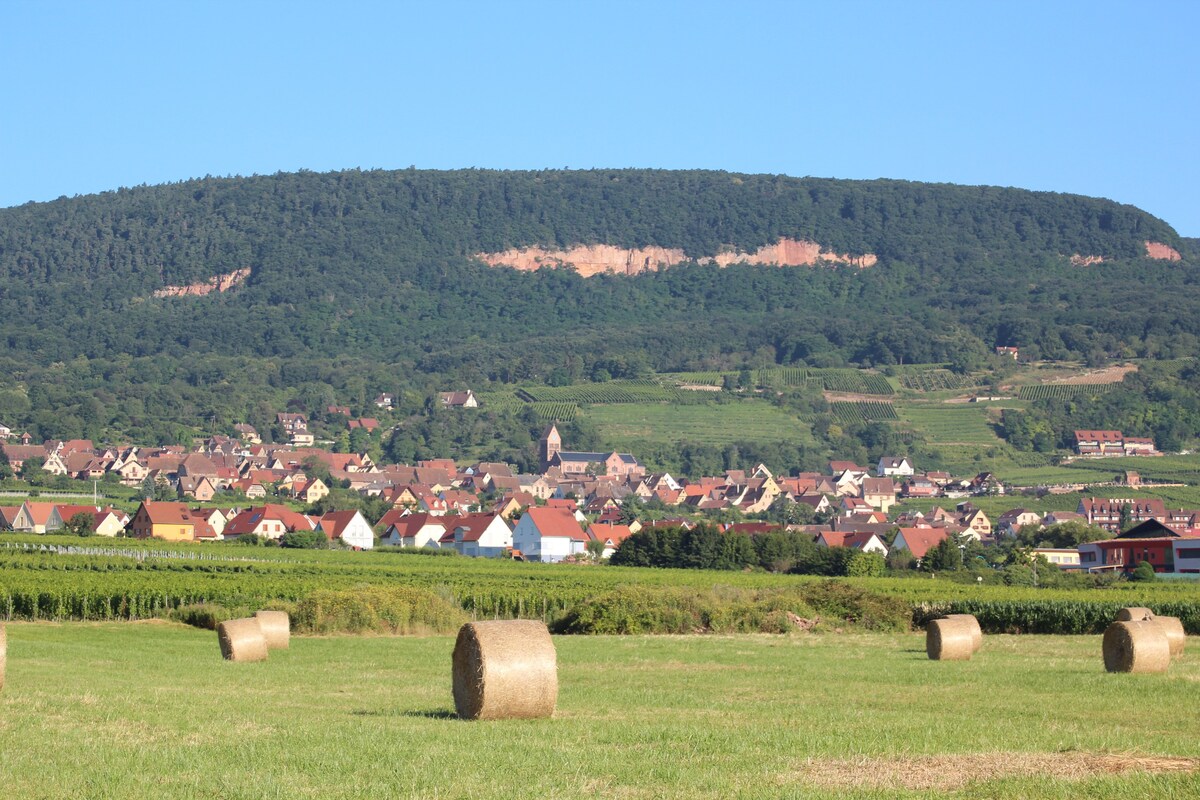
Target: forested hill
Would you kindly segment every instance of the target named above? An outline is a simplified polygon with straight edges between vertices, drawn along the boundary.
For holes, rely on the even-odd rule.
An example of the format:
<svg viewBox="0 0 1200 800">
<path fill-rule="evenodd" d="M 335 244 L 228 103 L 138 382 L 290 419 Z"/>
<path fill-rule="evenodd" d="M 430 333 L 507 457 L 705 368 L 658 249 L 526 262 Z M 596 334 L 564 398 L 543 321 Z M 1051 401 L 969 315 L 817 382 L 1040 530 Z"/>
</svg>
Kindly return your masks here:
<svg viewBox="0 0 1200 800">
<path fill-rule="evenodd" d="M 544 377 L 555 369 L 578 375 L 604 359 L 613 373 L 773 362 L 821 364 L 947 361 L 1009 343 L 1060 356 L 1186 347 L 1200 323 L 1192 247 L 1163 222 L 1135 208 L 1100 199 L 1009 189 L 878 181 L 841 181 L 693 171 L 606 170 L 521 172 L 408 170 L 204 179 L 0 209 L 0 331 L 6 346 L 0 375 L 0 422 L 37 426 L 36 413 L 64 409 L 110 430 L 129 430 L 180 398 L 146 396 L 131 420 L 121 406 L 138 385 L 224 387 L 220 398 L 183 404 L 182 409 L 225 419 L 247 415 L 250 394 L 230 388 L 267 382 L 280 390 L 331 385 L 334 394 L 353 403 L 376 391 Z M 732 248 L 749 253 L 784 237 L 812 241 L 833 252 L 879 257 L 870 269 L 679 266 L 635 277 L 581 277 L 563 269 L 526 273 L 482 265 L 475 254 L 523 247 L 563 248 L 581 244 L 677 248 L 696 260 Z M 156 297 L 154 293 L 246 269 L 245 282 L 228 292 L 198 297 Z M 1147 240 L 1182 252 L 1182 262 L 1147 258 Z M 77 408 L 81 391 L 96 398 L 101 410 Z M 1084 267 L 1069 261 L 1075 256 L 1103 258 Z"/>
</svg>

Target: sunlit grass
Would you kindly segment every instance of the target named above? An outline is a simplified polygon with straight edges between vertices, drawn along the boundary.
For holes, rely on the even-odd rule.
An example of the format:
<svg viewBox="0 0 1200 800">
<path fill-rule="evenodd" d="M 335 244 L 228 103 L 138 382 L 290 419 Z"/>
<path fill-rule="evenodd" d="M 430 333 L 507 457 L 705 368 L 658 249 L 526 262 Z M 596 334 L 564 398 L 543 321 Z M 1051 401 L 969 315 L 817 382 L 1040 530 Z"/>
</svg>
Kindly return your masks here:
<svg viewBox="0 0 1200 800">
<path fill-rule="evenodd" d="M 831 790 L 807 775 L 806 765 L 848 760 L 990 753 L 1051 754 L 1067 751 L 1200 757 L 1200 724 L 1194 710 L 1200 663 L 1192 653 L 1165 675 L 1106 675 L 1101 666 L 1098 637 L 988 637 L 983 651 L 968 663 L 929 662 L 920 635 L 557 638 L 561 696 L 555 720 L 466 724 L 450 717 L 450 638 L 298 638 L 263 665 L 222 663 L 213 633 L 164 624 L 11 624 L 7 683 L 0 697 L 0 760 L 6 797 L 18 798 L 266 798 L 829 797 L 929 796 L 896 788 Z M 969 786 L 961 796 L 1070 797 L 1197 796 L 1200 784 L 1195 772 L 1050 781 L 1043 777 L 1011 777 Z"/>
</svg>

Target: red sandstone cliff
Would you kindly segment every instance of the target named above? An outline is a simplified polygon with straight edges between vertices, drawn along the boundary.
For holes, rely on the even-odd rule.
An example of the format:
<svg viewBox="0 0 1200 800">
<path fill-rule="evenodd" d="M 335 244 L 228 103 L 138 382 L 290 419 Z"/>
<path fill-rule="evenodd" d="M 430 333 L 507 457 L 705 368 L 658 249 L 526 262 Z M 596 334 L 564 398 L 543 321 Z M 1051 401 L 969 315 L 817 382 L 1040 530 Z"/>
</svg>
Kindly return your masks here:
<svg viewBox="0 0 1200 800">
<path fill-rule="evenodd" d="M 204 296 L 215 291 L 219 293 L 227 291 L 243 283 L 252 271 L 248 268 L 244 268 L 234 272 L 218 275 L 206 282 L 182 286 L 168 286 L 154 292 L 153 297 Z"/>
<path fill-rule="evenodd" d="M 1146 241 L 1145 244 L 1148 258 L 1172 261 L 1181 261 L 1181 256 L 1179 252 L 1167 245 L 1156 242 Z"/>
<path fill-rule="evenodd" d="M 683 250 L 653 247 L 631 249 L 605 245 L 579 245 L 566 250 L 549 251 L 542 248 L 514 249 L 498 253 L 483 253 L 476 256 L 490 266 L 509 266 L 525 272 L 545 267 L 573 266 L 584 278 L 601 273 L 635 274 L 681 263 L 688 260 Z M 855 256 L 826 251 L 813 242 L 783 238 L 775 244 L 762 247 L 752 253 L 730 251 L 711 258 L 696 259 L 700 263 L 715 263 L 723 267 L 737 263 L 782 266 L 811 266 L 820 263 L 839 264 L 863 268 L 875 265 L 878 257 L 871 253 Z"/>
</svg>

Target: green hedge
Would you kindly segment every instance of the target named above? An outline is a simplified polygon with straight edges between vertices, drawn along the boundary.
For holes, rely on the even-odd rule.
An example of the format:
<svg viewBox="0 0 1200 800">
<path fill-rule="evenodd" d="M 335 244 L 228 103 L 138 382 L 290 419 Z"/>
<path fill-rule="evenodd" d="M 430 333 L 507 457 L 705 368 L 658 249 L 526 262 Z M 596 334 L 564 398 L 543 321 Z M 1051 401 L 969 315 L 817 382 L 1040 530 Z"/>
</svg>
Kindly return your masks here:
<svg viewBox="0 0 1200 800">
<path fill-rule="evenodd" d="M 956 600 L 951 601 L 916 604 L 913 609 L 913 623 L 919 627 L 947 613 L 975 614 L 984 632 L 993 633 L 1094 634 L 1102 633 L 1126 604 L 1113 602 L 1068 601 L 1058 600 L 1021 600 L 1005 601 L 983 600 Z M 1187 633 L 1194 635 L 1200 634 L 1200 605 L 1192 602 L 1164 602 L 1150 606 L 1157 615 L 1179 617 Z"/>
</svg>

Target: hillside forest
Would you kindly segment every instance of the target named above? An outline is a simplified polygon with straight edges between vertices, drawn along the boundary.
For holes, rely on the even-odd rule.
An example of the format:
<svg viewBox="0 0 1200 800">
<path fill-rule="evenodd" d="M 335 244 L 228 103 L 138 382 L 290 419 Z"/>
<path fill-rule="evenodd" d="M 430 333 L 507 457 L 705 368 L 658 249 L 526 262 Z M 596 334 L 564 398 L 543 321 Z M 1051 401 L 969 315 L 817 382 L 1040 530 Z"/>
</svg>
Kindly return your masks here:
<svg viewBox="0 0 1200 800">
<path fill-rule="evenodd" d="M 888 367 L 936 362 L 962 374 L 996 369 L 995 346 L 1018 346 L 1025 358 L 1100 364 L 1119 359 L 1175 359 L 1196 354 L 1200 329 L 1195 243 L 1141 210 L 1102 199 L 1001 188 L 647 170 L 436 172 L 410 169 L 200 179 L 0 209 L 0 422 L 38 438 L 88 437 L 98 441 L 184 442 L 247 421 L 269 434 L 276 411 L 299 410 L 318 418 L 333 403 L 367 415 L 378 392 L 396 394 L 400 428 L 372 445 L 397 459 L 442 455 L 465 442 L 514 459 L 531 458 L 527 436 L 544 422 L 520 407 L 493 409 L 469 422 L 446 418 L 433 407 L 438 390 L 646 378 L 655 373 L 781 367 Z M 1083 402 L 1040 401 L 1004 417 L 1003 434 L 1019 450 L 1059 446 L 1070 425 L 1090 423 L 1187 442 L 1200 432 L 1195 370 L 1143 370 L 1120 389 Z M 485 266 L 476 255 L 514 248 L 601 244 L 680 248 L 692 259 L 762 247 L 784 237 L 813 241 L 834 252 L 878 256 L 871 268 L 684 264 L 634 276 L 582 277 L 567 268 L 525 272 Z M 800 466 L 843 446 L 867 453 L 892 445 L 886 425 L 816 425 L 807 446 L 786 455 Z M 156 292 L 248 268 L 245 284 L 205 296 L 157 297 Z M 798 388 L 780 393 L 779 403 L 806 406 L 819 416 L 822 398 Z M 572 432 L 576 446 L 600 446 L 595 432 L 582 420 Z M 1148 240 L 1180 252 L 1178 261 L 1147 258 Z M 1081 266 L 1074 255 L 1100 257 Z M 735 453 L 738 462 L 762 453 Z"/>
</svg>

